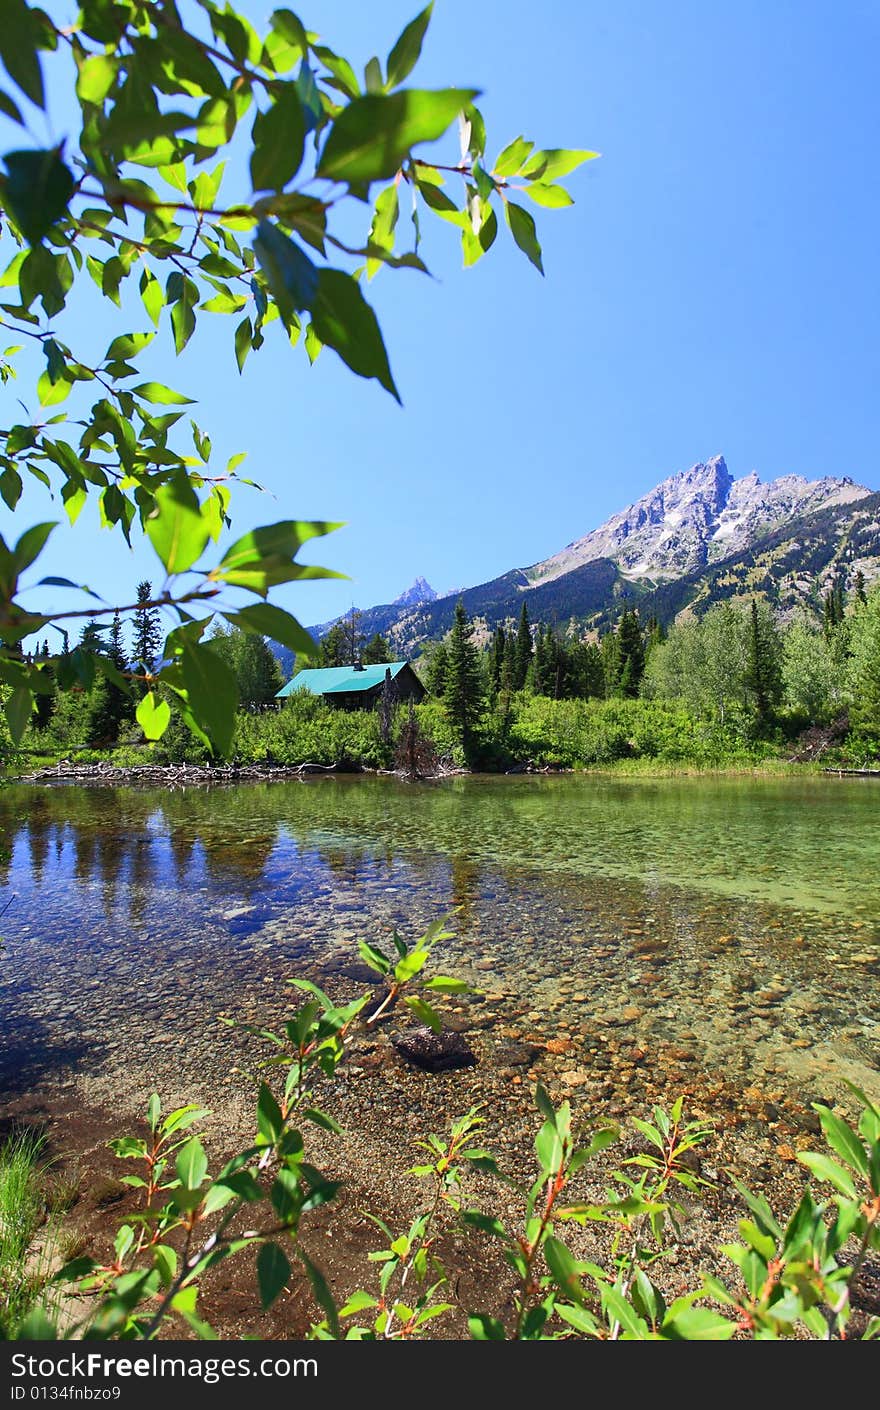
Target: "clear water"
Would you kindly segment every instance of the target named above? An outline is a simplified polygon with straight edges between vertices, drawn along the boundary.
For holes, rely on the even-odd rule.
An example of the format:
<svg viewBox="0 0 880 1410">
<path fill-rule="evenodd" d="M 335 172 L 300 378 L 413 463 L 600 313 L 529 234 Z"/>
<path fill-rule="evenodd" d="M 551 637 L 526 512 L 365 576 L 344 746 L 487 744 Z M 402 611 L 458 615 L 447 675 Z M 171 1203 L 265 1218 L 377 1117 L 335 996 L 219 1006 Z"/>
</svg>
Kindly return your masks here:
<svg viewBox="0 0 880 1410">
<path fill-rule="evenodd" d="M 646 1051 L 648 1062 L 814 1097 L 842 1091 L 845 1077 L 880 1097 L 880 850 L 877 823 L 880 787 L 874 780 L 807 779 L 633 780 L 565 777 L 458 778 L 435 785 L 407 785 L 390 778 L 326 778 L 199 790 L 12 786 L 0 791 L 0 908 L 9 903 L 0 921 L 0 1089 L 36 1089 L 59 1073 L 72 1073 L 181 1045 L 191 1063 L 229 1063 L 211 1039 L 218 1011 L 271 1017 L 281 1001 L 276 985 L 295 972 L 343 983 L 361 936 L 377 941 L 390 923 L 412 934 L 455 905 L 456 938 L 445 946 L 442 968 L 473 980 L 485 994 L 499 1030 L 574 1040 L 564 1065 L 586 1064 L 609 1035 Z"/>
</svg>

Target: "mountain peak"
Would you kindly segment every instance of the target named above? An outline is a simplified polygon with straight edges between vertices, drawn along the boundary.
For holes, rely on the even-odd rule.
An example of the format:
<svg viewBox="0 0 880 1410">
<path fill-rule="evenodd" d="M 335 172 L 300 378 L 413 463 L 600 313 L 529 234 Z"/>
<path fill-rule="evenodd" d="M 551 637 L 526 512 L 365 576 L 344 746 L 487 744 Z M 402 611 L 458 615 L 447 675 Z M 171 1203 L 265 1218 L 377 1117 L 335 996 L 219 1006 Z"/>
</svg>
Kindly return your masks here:
<svg viewBox="0 0 880 1410">
<path fill-rule="evenodd" d="M 418 576 L 407 590 L 394 600 L 394 605 L 414 606 L 435 601 L 438 595 L 423 576 Z"/>
<path fill-rule="evenodd" d="M 548 582 L 587 562 L 610 558 L 626 578 L 660 580 L 689 572 L 747 546 L 754 538 L 798 516 L 830 504 L 845 503 L 871 493 L 848 479 L 828 477 L 813 481 L 791 474 L 763 484 L 755 472 L 735 480 L 720 454 L 664 479 L 653 490 L 559 553 L 526 571 L 530 585 Z"/>
</svg>

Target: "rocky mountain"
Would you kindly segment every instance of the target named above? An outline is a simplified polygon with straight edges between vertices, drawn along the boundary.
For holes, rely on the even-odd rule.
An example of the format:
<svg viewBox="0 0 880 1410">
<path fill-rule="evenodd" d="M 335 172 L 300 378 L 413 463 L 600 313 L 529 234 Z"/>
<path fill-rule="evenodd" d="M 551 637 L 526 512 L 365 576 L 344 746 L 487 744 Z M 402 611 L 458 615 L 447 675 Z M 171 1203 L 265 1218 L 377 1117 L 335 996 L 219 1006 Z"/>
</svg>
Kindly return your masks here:
<svg viewBox="0 0 880 1410">
<path fill-rule="evenodd" d="M 624 603 L 637 604 L 643 620 L 654 613 L 666 624 L 687 607 L 701 612 L 715 601 L 742 594 L 760 594 L 785 613 L 799 604 L 820 608 L 822 592 L 841 575 L 847 583 L 859 569 L 869 583 L 880 578 L 880 495 L 846 477 L 809 480 L 792 474 L 764 483 L 753 473 L 735 480 L 721 455 L 668 478 L 645 496 L 548 559 L 524 569 L 516 569 L 488 582 L 438 598 L 421 578 L 394 603 L 363 610 L 360 626 L 367 639 L 377 632 L 387 637 L 396 656 L 415 656 L 426 642 L 442 637 L 451 626 L 456 602 L 461 598 L 477 629 L 477 639 L 485 640 L 498 624 L 515 624 L 525 600 L 532 622 L 605 630 L 615 622 Z M 320 637 L 331 623 L 311 629 Z"/>
<path fill-rule="evenodd" d="M 721 455 L 666 479 L 651 492 L 548 559 L 527 570 L 529 582 L 537 585 L 561 577 L 584 563 L 603 558 L 611 559 L 627 578 L 658 581 L 678 577 L 739 552 L 791 520 L 826 506 L 851 503 L 871 492 L 848 478 L 827 477 L 813 482 L 792 474 L 763 484 L 756 473 L 735 480 Z"/>
<path fill-rule="evenodd" d="M 412 606 L 435 601 L 438 595 L 424 577 L 418 576 L 407 590 L 397 597 L 392 605 L 407 606 Z"/>
</svg>

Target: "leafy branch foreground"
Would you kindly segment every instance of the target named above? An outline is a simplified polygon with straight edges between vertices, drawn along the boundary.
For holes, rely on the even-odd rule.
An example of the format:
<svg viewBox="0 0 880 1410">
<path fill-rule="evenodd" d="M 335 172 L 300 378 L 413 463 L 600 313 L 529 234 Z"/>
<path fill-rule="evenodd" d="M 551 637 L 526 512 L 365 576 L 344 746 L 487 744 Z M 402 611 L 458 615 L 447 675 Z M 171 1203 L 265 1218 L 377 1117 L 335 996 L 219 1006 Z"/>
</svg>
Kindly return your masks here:
<svg viewBox="0 0 880 1410">
<path fill-rule="evenodd" d="M 362 941 L 360 956 L 381 977 L 383 989 L 340 1007 L 309 980 L 288 981 L 309 997 L 280 1032 L 248 1027 L 274 1050 L 262 1065 L 253 1142 L 211 1175 L 204 1145 L 192 1129 L 208 1112 L 191 1104 L 164 1115 L 158 1094 L 148 1102 L 146 1135 L 112 1141 L 116 1156 L 140 1169 L 123 1180 L 140 1194 L 140 1210 L 120 1225 L 109 1262 L 76 1257 L 59 1270 L 22 1321 L 7 1298 L 0 1305 L 6 1336 L 25 1338 L 156 1338 L 170 1322 L 182 1319 L 200 1339 L 218 1336 L 197 1310 L 203 1279 L 223 1261 L 254 1249 L 260 1302 L 265 1311 L 284 1293 L 297 1263 L 306 1273 L 321 1315 L 309 1328 L 312 1339 L 395 1340 L 429 1337 L 436 1321 L 458 1309 L 444 1298 L 449 1279 L 436 1251 L 439 1238 L 451 1228 L 496 1243 L 511 1271 L 512 1290 L 504 1304 L 469 1308 L 469 1335 L 478 1340 L 602 1339 L 607 1340 L 845 1339 L 880 1335 L 880 1319 L 851 1325 L 855 1292 L 870 1251 L 880 1249 L 880 1110 L 855 1087 L 862 1109 L 857 1130 L 825 1105 L 815 1104 L 829 1153 L 803 1152 L 798 1158 L 830 1193 L 819 1199 L 808 1185 L 787 1220 L 778 1220 L 765 1198 L 732 1179 L 749 1212 L 739 1223 L 740 1242 L 721 1248 L 736 1270 L 729 1282 L 705 1274 L 688 1293 L 666 1304 L 655 1270 L 677 1245 L 681 1190 L 695 1196 L 708 1183 L 692 1171 L 687 1157 L 712 1135 L 709 1125 L 685 1120 L 680 1097 L 668 1111 L 655 1106 L 652 1120 L 632 1119 L 644 1145 L 612 1172 L 603 1198 L 589 1203 L 576 1197 L 578 1172 L 621 1137 L 616 1126 L 576 1131 L 569 1102 L 556 1108 L 540 1084 L 534 1094 L 542 1122 L 534 1141 L 536 1169 L 530 1183 L 502 1171 L 492 1154 L 478 1144 L 484 1120 L 476 1108 L 419 1144 L 426 1158 L 408 1173 L 426 1185 L 422 1210 L 402 1233 L 370 1214 L 384 1241 L 370 1256 L 378 1276 L 338 1306 L 324 1274 L 303 1245 L 311 1214 L 333 1202 L 339 1186 L 308 1160 L 305 1137 L 311 1124 L 339 1133 L 335 1119 L 315 1104 L 315 1083 L 334 1074 L 358 1025 L 377 1025 L 401 1002 L 437 1032 L 441 1020 L 426 996 L 463 991 L 469 986 L 446 975 L 422 975 L 434 945 L 449 935 L 441 920 L 410 946 L 395 931 L 393 955 Z M 577 1257 L 560 1234 L 571 1225 L 600 1226 L 609 1237 L 605 1266 Z M 512 1220 L 471 1204 L 470 1187 L 487 1179 L 505 1184 L 521 1213 Z"/>
<path fill-rule="evenodd" d="M 299 549 L 339 525 L 288 517 L 225 542 L 235 490 L 261 487 L 240 473 L 243 452 L 218 465 L 211 437 L 192 419 L 193 399 L 165 381 L 162 342 L 180 356 L 206 321 L 229 328 L 230 370 L 272 339 L 304 349 L 303 370 L 327 347 L 352 372 L 400 398 L 376 312 L 364 293 L 380 270 L 413 279 L 428 271 L 423 258 L 428 227 L 456 236 L 466 267 L 485 257 L 502 229 L 538 272 L 544 268 L 536 224 L 524 201 L 546 211 L 574 204 L 560 181 L 597 154 L 586 150 L 541 148 L 519 136 L 492 155 L 475 88 L 449 85 L 433 90 L 405 86 L 418 62 L 433 8 L 431 3 L 406 26 L 382 62 L 370 57 L 361 82 L 352 65 L 286 7 L 274 11 L 263 34 L 229 4 L 208 0 L 81 0 L 67 24 L 23 0 L 0 0 L 0 128 L 20 131 L 16 144 L 47 128 L 63 134 L 56 146 L 21 145 L 0 158 L 0 389 L 20 375 L 33 383 L 0 426 L 0 497 L 11 516 L 26 514 L 33 493 L 53 500 L 52 517 L 0 542 L 0 697 L 13 741 L 19 743 L 35 710 L 55 691 L 90 690 L 97 674 L 133 701 L 147 739 L 162 738 L 174 710 L 206 750 L 228 754 L 239 696 L 235 676 L 204 641 L 213 612 L 244 632 L 266 635 L 304 656 L 316 648 L 299 621 L 273 599 L 295 582 L 340 574 L 298 561 Z M 76 617 L 100 630 L 124 604 L 46 568 L 44 556 L 60 504 L 81 535 L 85 505 L 97 505 L 103 528 L 148 540 L 165 574 L 154 600 L 171 627 L 160 650 L 123 672 L 106 655 L 82 644 L 68 651 L 67 623 Z M 33 662 L 26 642 L 49 628 L 65 647 Z M 109 306 L 118 331 L 105 346 L 92 340 Z M 320 441 L 321 457 L 332 461 L 333 433 Z M 434 144 L 458 131 L 448 152 Z"/>
</svg>

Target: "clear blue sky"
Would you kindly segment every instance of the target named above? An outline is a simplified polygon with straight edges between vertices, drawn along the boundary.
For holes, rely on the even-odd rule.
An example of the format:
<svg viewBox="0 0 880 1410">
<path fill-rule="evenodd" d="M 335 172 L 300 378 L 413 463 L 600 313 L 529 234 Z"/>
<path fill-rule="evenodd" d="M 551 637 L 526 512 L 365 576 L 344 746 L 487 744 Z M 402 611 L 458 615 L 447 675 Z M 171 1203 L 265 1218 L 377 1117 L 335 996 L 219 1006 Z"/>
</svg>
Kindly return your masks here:
<svg viewBox="0 0 880 1410">
<path fill-rule="evenodd" d="M 849 475 L 873 488 L 880 486 L 877 312 L 880 278 L 878 152 L 880 9 L 872 0 L 656 0 L 544 0 L 439 0 L 417 77 L 421 85 L 472 84 L 483 89 L 492 153 L 521 131 L 542 146 L 584 146 L 603 154 L 568 180 L 577 205 L 564 212 L 538 212 L 547 276 L 543 281 L 505 237 L 477 268 L 463 272 L 452 229 L 432 224 L 425 253 L 438 279 L 383 270 L 371 287 L 404 404 L 402 411 L 376 384 L 358 381 L 326 351 L 313 370 L 277 336 L 237 374 L 231 348 L 232 321 L 209 317 L 177 363 L 164 345 L 148 367 L 200 401 L 197 416 L 224 454 L 247 448 L 249 473 L 272 490 L 274 503 L 244 490 L 236 505 L 236 529 L 289 516 L 344 519 L 349 525 L 310 556 L 350 574 L 351 583 L 304 584 L 277 597 L 307 623 L 393 598 L 421 573 L 440 589 L 472 584 L 547 556 L 677 470 L 722 451 L 733 474 Z M 300 8 L 303 19 L 360 66 L 377 49 L 383 57 L 419 0 L 328 0 Z M 60 530 L 48 570 L 87 581 L 111 600 L 143 576 L 162 576 L 148 547 L 131 556 L 110 534 L 83 528 Z M 90 315 L 66 330 L 69 342 L 113 331 Z M 9 392 L 0 394 L 0 420 L 17 419 Z M 241 6 L 257 22 L 272 5 Z"/>
</svg>

